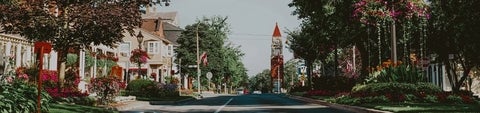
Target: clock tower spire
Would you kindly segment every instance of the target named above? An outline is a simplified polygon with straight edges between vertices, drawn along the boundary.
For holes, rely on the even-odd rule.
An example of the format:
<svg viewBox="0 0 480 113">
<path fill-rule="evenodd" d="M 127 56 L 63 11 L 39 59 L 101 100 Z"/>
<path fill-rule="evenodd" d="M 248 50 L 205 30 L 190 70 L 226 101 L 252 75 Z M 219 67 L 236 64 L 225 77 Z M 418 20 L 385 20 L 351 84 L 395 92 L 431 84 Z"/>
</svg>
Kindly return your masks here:
<svg viewBox="0 0 480 113">
<path fill-rule="evenodd" d="M 283 48 L 282 39 L 279 27 L 278 28 L 278 23 L 276 23 L 273 33 L 272 37 L 271 54 L 271 78 L 272 84 L 274 87 L 273 91 L 276 92 L 280 92 L 282 79 L 283 77 L 283 52 L 282 54 Z"/>
</svg>

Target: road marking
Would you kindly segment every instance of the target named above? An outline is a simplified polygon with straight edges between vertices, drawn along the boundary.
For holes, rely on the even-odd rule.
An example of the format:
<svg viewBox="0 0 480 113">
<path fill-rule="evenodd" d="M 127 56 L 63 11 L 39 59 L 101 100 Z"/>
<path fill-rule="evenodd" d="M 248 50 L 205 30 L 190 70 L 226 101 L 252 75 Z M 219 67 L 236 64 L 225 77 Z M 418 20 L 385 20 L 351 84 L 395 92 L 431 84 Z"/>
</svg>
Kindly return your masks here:
<svg viewBox="0 0 480 113">
<path fill-rule="evenodd" d="M 230 98 L 226 103 L 214 112 L 215 113 L 219 113 L 221 110 L 222 109 L 227 105 L 234 99 L 232 98 Z"/>
</svg>

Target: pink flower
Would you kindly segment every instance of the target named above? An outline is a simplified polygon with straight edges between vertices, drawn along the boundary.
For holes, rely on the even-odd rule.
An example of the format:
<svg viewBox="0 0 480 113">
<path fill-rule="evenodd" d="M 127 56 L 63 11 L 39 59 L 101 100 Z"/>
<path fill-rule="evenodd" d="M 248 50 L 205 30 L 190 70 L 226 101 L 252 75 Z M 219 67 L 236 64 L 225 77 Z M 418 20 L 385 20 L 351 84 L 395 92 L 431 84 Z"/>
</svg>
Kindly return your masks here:
<svg viewBox="0 0 480 113">
<path fill-rule="evenodd" d="M 26 80 L 28 80 L 28 75 L 26 74 L 21 74 L 17 76 L 20 78 Z"/>
<path fill-rule="evenodd" d="M 12 83 L 13 82 L 13 78 L 10 76 L 9 75 L 6 79 L 6 80 L 8 83 Z"/>
</svg>

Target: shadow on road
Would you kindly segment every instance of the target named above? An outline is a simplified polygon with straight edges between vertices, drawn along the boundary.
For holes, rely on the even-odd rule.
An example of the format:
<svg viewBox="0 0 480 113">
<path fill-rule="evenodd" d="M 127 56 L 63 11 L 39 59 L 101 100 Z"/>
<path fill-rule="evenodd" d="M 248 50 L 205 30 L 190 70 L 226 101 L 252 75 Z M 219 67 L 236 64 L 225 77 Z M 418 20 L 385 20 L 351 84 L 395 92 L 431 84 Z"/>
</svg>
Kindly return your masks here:
<svg viewBox="0 0 480 113">
<path fill-rule="evenodd" d="M 224 95 L 210 96 L 202 99 L 196 100 L 191 101 L 176 105 L 152 105 L 138 109 L 125 111 L 121 111 L 121 113 L 175 113 L 179 112 L 186 113 L 210 113 L 218 111 L 222 113 L 288 113 L 348 113 L 348 112 L 331 108 L 326 106 L 308 103 L 301 101 L 288 98 L 284 95 L 272 94 L 248 94 L 244 95 Z"/>
</svg>

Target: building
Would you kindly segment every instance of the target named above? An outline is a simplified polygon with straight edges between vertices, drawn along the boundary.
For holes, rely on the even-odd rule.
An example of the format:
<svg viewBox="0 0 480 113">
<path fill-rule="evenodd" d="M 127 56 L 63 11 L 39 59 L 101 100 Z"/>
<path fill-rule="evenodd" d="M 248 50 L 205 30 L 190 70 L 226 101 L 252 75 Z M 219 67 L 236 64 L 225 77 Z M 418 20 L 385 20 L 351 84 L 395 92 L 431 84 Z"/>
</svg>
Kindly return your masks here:
<svg viewBox="0 0 480 113">
<path fill-rule="evenodd" d="M 274 87 L 273 92 L 279 92 L 279 91 L 281 88 L 280 83 L 282 82 L 283 74 L 284 70 L 282 69 L 284 68 L 283 63 L 283 55 L 282 51 L 283 51 L 282 39 L 281 34 L 279 29 L 278 24 L 276 24 L 274 29 L 272 37 L 271 56 L 271 79 L 273 87 Z"/>
</svg>

